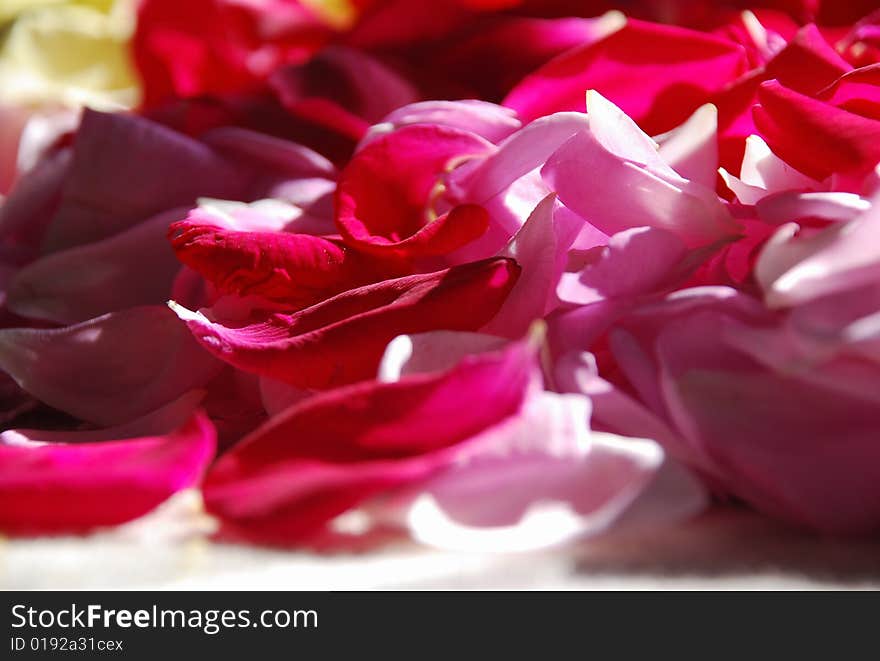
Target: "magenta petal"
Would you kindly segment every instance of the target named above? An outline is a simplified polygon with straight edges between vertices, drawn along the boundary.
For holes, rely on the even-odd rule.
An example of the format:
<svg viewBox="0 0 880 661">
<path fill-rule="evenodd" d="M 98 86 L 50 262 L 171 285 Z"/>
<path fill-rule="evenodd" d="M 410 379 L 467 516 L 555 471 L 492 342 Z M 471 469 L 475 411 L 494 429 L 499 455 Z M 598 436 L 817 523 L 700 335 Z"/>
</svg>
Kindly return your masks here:
<svg viewBox="0 0 880 661">
<path fill-rule="evenodd" d="M 880 119 L 880 62 L 871 65 L 859 68 L 842 75 L 835 81 L 817 95 L 821 99 L 838 108 L 870 118 Z"/>
<path fill-rule="evenodd" d="M 136 418 L 173 400 L 191 389 L 201 387 L 219 370 L 220 364 L 197 344 L 186 327 L 165 306 L 134 308 L 108 314 L 77 325 L 50 330 L 22 328 L 0 330 L 0 367 L 16 380 L 24 390 L 51 406 L 98 425 L 114 425 Z"/>
<path fill-rule="evenodd" d="M 230 534 L 277 543 L 297 543 L 324 529 L 333 518 L 378 493 L 421 480 L 454 461 L 459 444 L 518 411 L 536 370 L 534 347 L 520 342 L 506 351 L 466 360 L 453 370 L 439 375 L 416 375 L 393 383 L 367 382 L 319 394 L 293 406 L 261 427 L 221 459 L 208 475 L 204 489 L 207 508 L 224 521 Z M 470 401 L 481 401 L 481 406 L 461 406 Z"/>
<path fill-rule="evenodd" d="M 174 428 L 134 438 L 119 430 L 125 440 L 103 440 L 114 435 L 106 432 L 79 432 L 66 435 L 61 443 L 57 434 L 20 430 L 4 432 L 0 440 L 0 529 L 12 534 L 36 534 L 82 532 L 96 527 L 120 524 L 147 513 L 178 491 L 197 484 L 214 454 L 215 440 L 212 424 L 203 414 L 198 413 Z"/>
<path fill-rule="evenodd" d="M 769 62 L 766 68 L 766 78 L 776 79 L 785 86 L 804 94 L 814 95 L 844 74 L 852 70 L 852 66 L 843 59 L 833 46 L 829 44 L 815 25 L 810 24 L 803 27 L 789 42 L 784 49 Z"/>
<path fill-rule="evenodd" d="M 775 80 L 761 84 L 758 95 L 760 105 L 755 106 L 753 112 L 756 125 L 774 152 L 798 170 L 816 179 L 823 179 L 835 173 L 863 178 L 880 160 L 880 121 L 845 111 L 787 88 Z"/>
<path fill-rule="evenodd" d="M 505 99 L 504 104 L 518 111 L 526 121 L 558 111 L 582 109 L 584 91 L 594 88 L 619 106 L 648 132 L 657 133 L 668 130 L 681 123 L 699 106 L 709 100 L 710 95 L 746 72 L 748 65 L 746 51 L 738 44 L 719 37 L 677 27 L 643 22 L 629 19 L 626 26 L 602 40 L 565 52 L 523 80 Z"/>
<path fill-rule="evenodd" d="M 370 281 L 373 274 L 360 256 L 336 242 L 309 234 L 257 231 L 232 231 L 213 224 L 211 216 L 197 210 L 185 220 L 173 223 L 168 229 L 169 240 L 179 261 L 198 272 L 215 287 L 218 292 L 242 297 L 257 296 L 283 304 L 285 309 L 297 309 L 309 306 L 343 291 Z"/>
</svg>

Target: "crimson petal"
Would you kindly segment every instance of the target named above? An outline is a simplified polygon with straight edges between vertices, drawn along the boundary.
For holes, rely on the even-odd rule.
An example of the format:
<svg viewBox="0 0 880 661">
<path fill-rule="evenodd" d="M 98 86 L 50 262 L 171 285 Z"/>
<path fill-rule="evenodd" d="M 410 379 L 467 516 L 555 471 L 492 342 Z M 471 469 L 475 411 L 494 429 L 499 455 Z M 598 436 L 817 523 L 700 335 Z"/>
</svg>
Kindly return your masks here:
<svg viewBox="0 0 880 661">
<path fill-rule="evenodd" d="M 498 258 L 468 264 L 432 273 L 414 275 L 373 284 L 349 291 L 293 314 L 276 314 L 237 327 L 213 321 L 201 313 L 194 313 L 176 304 L 171 305 L 204 347 L 219 358 L 241 369 L 279 380 L 299 388 L 325 388 L 375 377 L 386 345 L 397 335 L 439 330 L 478 330 L 494 317 L 518 278 L 521 269 L 512 259 Z"/>
</svg>

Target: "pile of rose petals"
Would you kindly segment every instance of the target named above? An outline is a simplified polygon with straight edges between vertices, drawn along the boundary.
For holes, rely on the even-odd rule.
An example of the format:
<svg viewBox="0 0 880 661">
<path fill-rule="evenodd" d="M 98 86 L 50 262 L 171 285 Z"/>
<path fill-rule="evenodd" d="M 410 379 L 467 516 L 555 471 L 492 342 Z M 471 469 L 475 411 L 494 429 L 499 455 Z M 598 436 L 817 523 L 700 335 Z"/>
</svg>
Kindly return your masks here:
<svg viewBox="0 0 880 661">
<path fill-rule="evenodd" d="M 16 162 L 16 143 L 29 148 L 0 207 L 0 533 L 15 535 L 78 533 L 139 518 L 182 489 L 198 487 L 223 539 L 321 548 L 405 536 L 442 548 L 520 551 L 561 544 L 626 526 L 671 525 L 720 502 L 739 504 L 819 534 L 880 533 L 880 18 L 875 2 L 812 0 L 587 2 L 508 0 L 264 0 L 141 0 L 130 49 L 144 101 L 132 112 L 85 109 L 74 129 L 58 124 L 40 144 L 2 140 L 2 163 Z"/>
</svg>

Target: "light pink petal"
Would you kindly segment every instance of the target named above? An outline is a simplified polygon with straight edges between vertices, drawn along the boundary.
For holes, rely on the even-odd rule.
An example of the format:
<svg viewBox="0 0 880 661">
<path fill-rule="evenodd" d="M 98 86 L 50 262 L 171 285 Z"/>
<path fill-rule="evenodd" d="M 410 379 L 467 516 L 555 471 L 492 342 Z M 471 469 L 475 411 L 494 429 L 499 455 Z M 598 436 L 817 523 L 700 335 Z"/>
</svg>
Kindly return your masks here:
<svg viewBox="0 0 880 661">
<path fill-rule="evenodd" d="M 835 392 L 799 380 L 796 375 L 771 372 L 719 341 L 726 316 L 722 311 L 706 311 L 665 327 L 655 341 L 655 352 L 661 365 L 664 395 L 676 425 L 694 441 L 700 443 L 715 465 L 714 476 L 731 492 L 764 512 L 803 526 L 831 533 L 875 533 L 880 522 L 880 477 L 876 436 L 878 417 L 876 402 Z"/>
<path fill-rule="evenodd" d="M 539 167 L 563 144 L 575 134 L 588 128 L 589 121 L 583 113 L 557 113 L 557 114 L 534 121 L 502 142 L 496 151 L 485 158 L 468 163 L 453 171 L 447 179 L 451 192 L 458 200 L 481 204 L 501 193 L 518 179 Z"/>
<path fill-rule="evenodd" d="M 388 344 L 379 367 L 378 380 L 382 382 L 395 382 L 405 376 L 447 371 L 467 356 L 497 351 L 508 342 L 504 338 L 481 333 L 454 331 L 433 331 L 431 332 L 399 336 Z"/>
<path fill-rule="evenodd" d="M 75 416 L 100 425 L 114 425 L 136 418 L 177 398 L 189 390 L 203 386 L 219 369 L 219 363 L 200 347 L 184 324 L 165 306 L 133 308 L 113 313 L 73 326 L 51 330 L 20 328 L 0 330 L 0 367 L 16 380 L 22 388 L 47 404 Z"/>
<path fill-rule="evenodd" d="M 522 269 L 522 274 L 499 312 L 483 330 L 487 333 L 514 339 L 523 336 L 534 321 L 542 318 L 557 306 L 556 288 L 567 262 L 569 248 L 583 224 L 581 220 L 568 214 L 555 214 L 558 204 L 554 195 L 544 198 L 500 255 L 515 259 Z"/>
<path fill-rule="evenodd" d="M 558 312 L 548 318 L 548 342 L 554 355 L 563 355 L 571 351 L 593 348 L 596 342 L 600 341 L 616 320 L 632 306 L 630 299 L 605 299 L 588 305 L 578 306 L 572 309 Z"/>
<path fill-rule="evenodd" d="M 282 231 L 311 234 L 318 236 L 335 234 L 336 230 L 332 210 L 332 194 L 335 189 L 334 182 L 323 179 L 310 179 L 296 181 L 304 198 L 300 200 L 304 206 L 282 200 L 269 198 L 247 203 L 226 200 L 208 199 L 200 199 L 198 206 L 190 211 L 191 218 L 200 222 L 235 231 L 256 232 L 275 232 Z"/>
<path fill-rule="evenodd" d="M 780 192 L 786 190 L 819 190 L 821 184 L 796 170 L 774 154 L 763 140 L 756 134 L 747 138 L 746 149 L 742 164 L 741 177 L 745 183 L 763 188 L 770 192 Z"/>
<path fill-rule="evenodd" d="M 801 191 L 806 192 L 823 190 L 823 184 L 799 172 L 776 156 L 759 136 L 751 135 L 746 140 L 746 146 L 739 177 L 735 177 L 722 168 L 720 173 L 726 184 L 741 203 L 753 205 L 769 194 L 786 191 Z"/>
<path fill-rule="evenodd" d="M 415 124 L 432 124 L 451 127 L 474 133 L 490 142 L 497 144 L 522 127 L 522 123 L 516 118 L 516 113 L 508 108 L 483 101 L 470 99 L 458 101 L 425 101 L 404 106 L 391 112 L 380 123 L 373 125 L 358 147 L 362 147 L 380 136 L 404 126 Z"/>
<path fill-rule="evenodd" d="M 519 414 L 471 440 L 456 464 L 395 498 L 412 498 L 406 521 L 411 534 L 419 541 L 438 547 L 461 550 L 520 551 L 550 547 L 599 534 L 612 527 L 654 479 L 664 463 L 664 453 L 655 442 L 588 431 L 589 400 L 579 395 L 561 395 L 545 392 L 534 395 Z M 655 525 L 690 516 L 706 506 L 702 489 L 691 476 L 680 475 L 685 484 L 674 500 L 659 504 L 653 515 Z"/>
<path fill-rule="evenodd" d="M 682 178 L 663 162 L 649 138 L 640 132 L 619 110 L 595 93 L 590 94 L 590 131 L 577 133 L 555 152 L 542 169 L 544 180 L 566 206 L 609 235 L 625 229 L 649 225 L 675 233 L 691 247 L 708 244 L 735 232 L 736 225 L 713 190 Z M 608 195 L 610 190 L 626 190 L 627 195 Z"/>
<path fill-rule="evenodd" d="M 586 264 L 577 272 L 563 274 L 557 290 L 560 299 L 566 302 L 582 305 L 593 303 L 606 298 L 636 296 L 655 292 L 672 283 L 677 268 L 687 254 L 687 249 L 680 239 L 668 231 L 650 227 L 640 227 L 617 233 L 610 238 L 607 246 L 594 248 L 585 256 Z M 637 263 L 639 268 L 632 268 Z"/>
<path fill-rule="evenodd" d="M 842 306 L 837 298 L 823 301 L 819 310 L 808 311 L 803 308 L 818 307 L 807 305 L 786 319 L 783 324 L 769 327 L 757 327 L 733 321 L 724 326 L 722 337 L 725 344 L 740 351 L 771 370 L 794 377 L 803 382 L 828 390 L 830 396 L 844 396 L 870 400 L 880 404 L 880 394 L 876 387 L 878 375 L 878 335 L 877 314 L 860 319 L 848 326 L 842 318 L 848 311 L 846 295 Z M 867 324 L 872 326 L 869 337 L 863 336 L 858 329 L 865 330 Z M 876 305 L 876 296 L 872 302 Z"/>
<path fill-rule="evenodd" d="M 650 344 L 654 337 L 674 323 L 685 326 L 692 323 L 708 336 L 718 336 L 721 328 L 706 325 L 705 319 L 713 320 L 712 316 L 722 310 L 729 317 L 751 321 L 767 322 L 768 313 L 759 302 L 731 288 L 714 286 L 693 288 L 674 292 L 661 300 L 648 303 L 629 311 L 625 319 L 620 319 L 609 335 L 609 343 L 615 363 L 626 377 L 638 397 L 648 408 L 661 417 L 670 416 L 687 428 L 686 416 L 679 420 L 667 409 L 661 379 L 657 377 L 660 369 Z M 706 350 L 710 358 L 713 352 Z M 698 314 L 704 315 L 696 320 Z"/>
<path fill-rule="evenodd" d="M 786 222 L 809 219 L 820 219 L 836 222 L 844 222 L 852 220 L 871 208 L 871 202 L 853 193 L 837 192 L 826 192 L 806 193 L 794 191 L 786 191 L 765 196 L 755 204 L 755 211 L 760 219 L 771 225 L 780 225 Z"/>
<path fill-rule="evenodd" d="M 507 244 L 536 207 L 551 192 L 538 174 L 540 168 L 555 150 L 575 134 L 588 128 L 589 123 L 584 113 L 558 113 L 552 116 L 539 119 L 513 134 L 499 145 L 498 149 L 484 158 L 469 161 L 452 171 L 446 179 L 450 197 L 458 202 L 479 204 L 489 212 L 490 224 L 485 235 L 452 255 L 456 262 L 478 259 L 495 254 Z"/>
<path fill-rule="evenodd" d="M 711 189 L 715 187 L 718 165 L 718 112 L 714 105 L 709 104 L 699 107 L 685 123 L 669 132 L 655 138 L 659 145 L 659 153 L 662 159 L 684 178 L 694 181 Z"/>
<path fill-rule="evenodd" d="M 875 248 L 880 237 L 880 211 L 875 207 L 851 221 L 832 225 L 817 233 L 800 237 L 798 225 L 792 224 L 782 226 L 765 246 L 756 263 L 755 274 L 764 291 L 767 304 L 773 307 L 785 307 L 875 281 L 880 271 L 880 265 Z"/>
<path fill-rule="evenodd" d="M 594 355 L 581 351 L 573 351 L 561 356 L 555 363 L 554 378 L 557 387 L 561 392 L 587 395 L 592 403 L 592 419 L 593 425 L 620 435 L 638 438 L 649 438 L 658 442 L 667 450 L 678 456 L 692 457 L 693 453 L 684 451 L 681 437 L 660 417 L 631 396 L 600 376 Z"/>
</svg>

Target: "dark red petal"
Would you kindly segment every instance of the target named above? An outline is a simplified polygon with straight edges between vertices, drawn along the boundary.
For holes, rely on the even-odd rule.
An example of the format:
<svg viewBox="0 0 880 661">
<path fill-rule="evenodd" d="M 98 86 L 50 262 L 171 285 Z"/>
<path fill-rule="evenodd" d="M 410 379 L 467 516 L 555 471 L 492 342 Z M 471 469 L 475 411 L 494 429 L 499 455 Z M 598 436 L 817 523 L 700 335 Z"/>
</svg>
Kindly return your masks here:
<svg viewBox="0 0 880 661">
<path fill-rule="evenodd" d="M 464 245 L 483 233 L 488 225 L 488 219 L 476 209 L 469 208 L 431 219 L 432 198 L 435 194 L 442 175 L 455 159 L 485 153 L 492 147 L 486 141 L 471 133 L 443 126 L 411 125 L 378 138 L 359 151 L 341 174 L 337 190 L 337 225 L 346 244 L 371 253 L 412 257 L 443 254 Z"/>
<path fill-rule="evenodd" d="M 242 296 L 259 296 L 274 301 L 284 302 L 295 308 L 307 307 L 347 289 L 370 281 L 370 273 L 363 259 L 336 242 L 317 236 L 279 232 L 250 232 L 229 230 L 186 219 L 171 225 L 168 234 L 178 259 L 207 279 L 221 293 Z"/>
<path fill-rule="evenodd" d="M 290 315 L 274 314 L 260 321 L 237 326 L 213 322 L 203 315 L 176 308 L 198 341 L 217 357 L 241 369 L 280 380 L 300 388 L 326 388 L 374 377 L 386 344 L 397 335 L 435 330 L 478 330 L 494 317 L 518 278 L 521 269 L 512 259 L 494 258 L 427 274 L 420 274 L 382 282 L 347 291 L 323 302 Z"/>
</svg>

